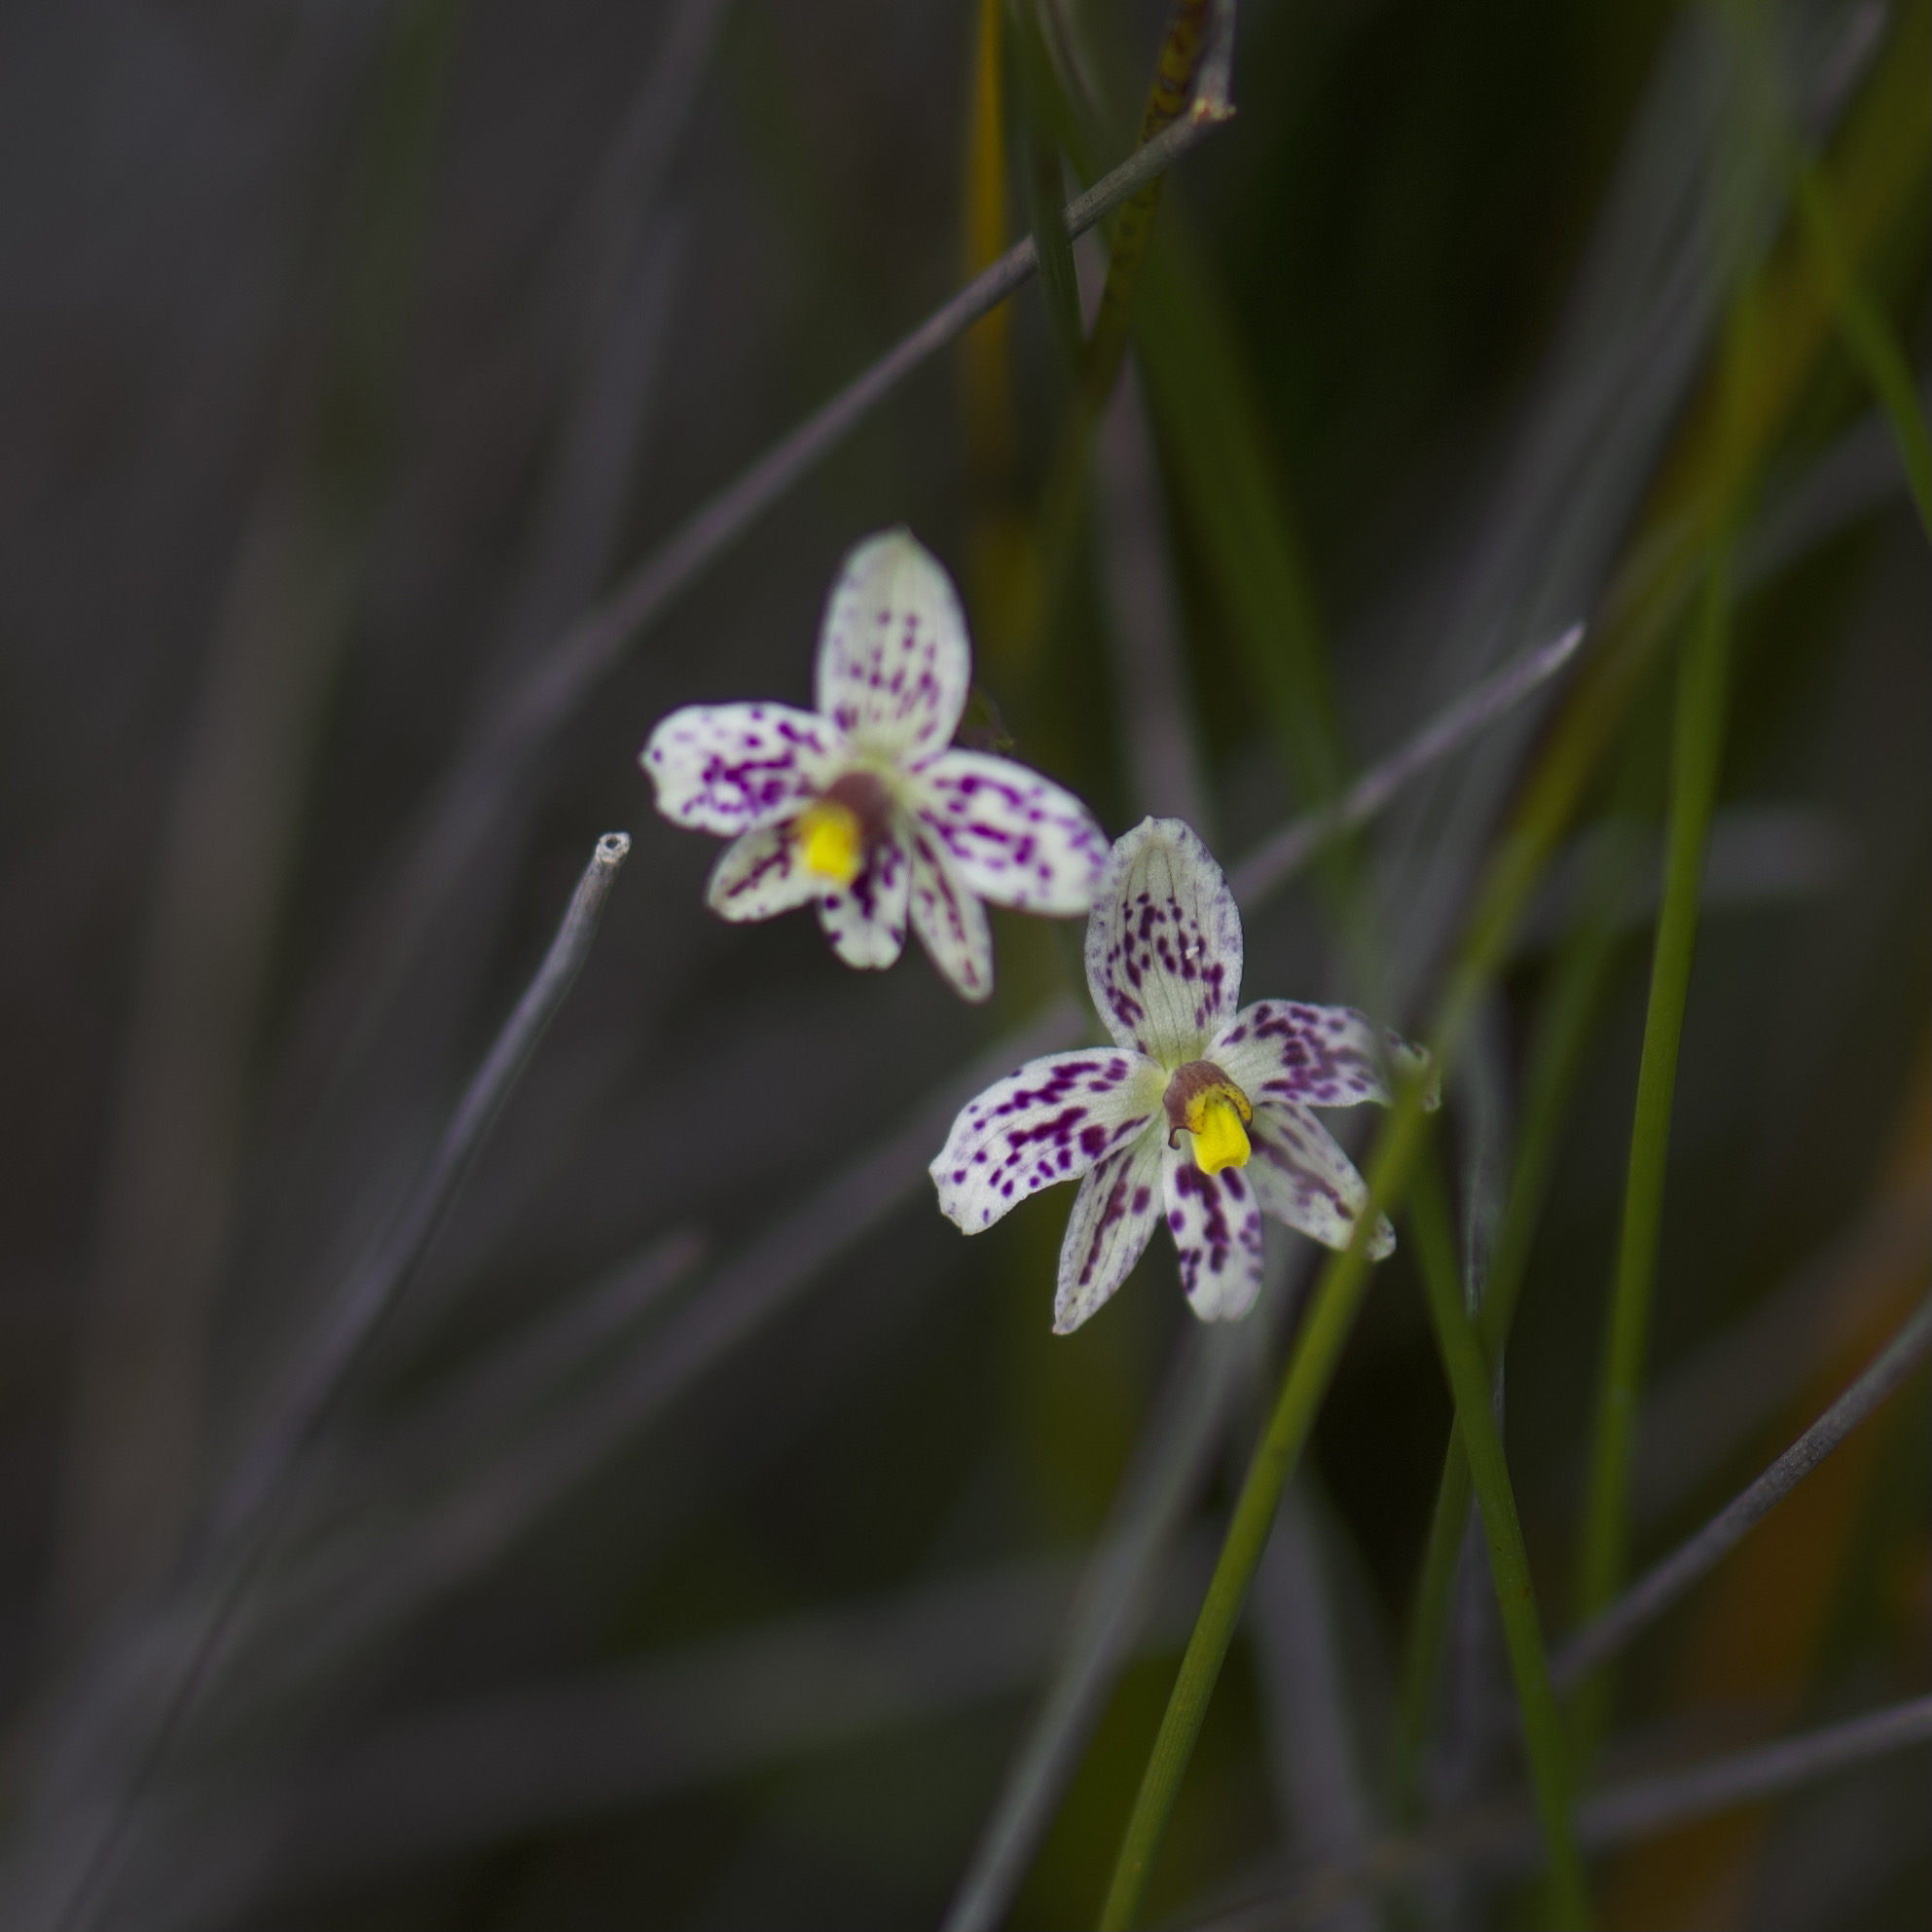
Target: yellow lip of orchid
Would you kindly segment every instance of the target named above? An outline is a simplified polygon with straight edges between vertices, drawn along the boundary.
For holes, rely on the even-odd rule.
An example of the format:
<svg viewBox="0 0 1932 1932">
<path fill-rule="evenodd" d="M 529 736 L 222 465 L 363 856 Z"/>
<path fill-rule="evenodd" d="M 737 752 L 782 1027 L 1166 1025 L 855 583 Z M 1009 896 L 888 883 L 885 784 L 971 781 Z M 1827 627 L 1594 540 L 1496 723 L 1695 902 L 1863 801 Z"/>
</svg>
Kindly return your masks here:
<svg viewBox="0 0 1932 1932">
<path fill-rule="evenodd" d="M 794 821 L 793 834 L 804 867 L 814 875 L 843 887 L 852 884 L 864 864 L 865 829 L 857 813 L 834 797 L 826 796 L 814 801 Z"/>
<path fill-rule="evenodd" d="M 1201 1172 L 1211 1175 L 1228 1167 L 1244 1167 L 1253 1150 L 1246 1128 L 1253 1118 L 1252 1107 L 1243 1091 L 1215 1064 L 1206 1060 L 1186 1063 L 1172 1075 L 1163 1100 L 1170 1127 L 1169 1147 L 1176 1147 L 1182 1130 L 1190 1134 L 1195 1161 Z"/>
<path fill-rule="evenodd" d="M 1244 1098 L 1235 1093 L 1215 1093 L 1203 1096 L 1189 1108 L 1190 1130 L 1194 1138 L 1193 1148 L 1196 1163 L 1202 1173 L 1212 1175 L 1224 1168 L 1246 1166 L 1252 1148 L 1245 1123 L 1252 1116 Z"/>
</svg>

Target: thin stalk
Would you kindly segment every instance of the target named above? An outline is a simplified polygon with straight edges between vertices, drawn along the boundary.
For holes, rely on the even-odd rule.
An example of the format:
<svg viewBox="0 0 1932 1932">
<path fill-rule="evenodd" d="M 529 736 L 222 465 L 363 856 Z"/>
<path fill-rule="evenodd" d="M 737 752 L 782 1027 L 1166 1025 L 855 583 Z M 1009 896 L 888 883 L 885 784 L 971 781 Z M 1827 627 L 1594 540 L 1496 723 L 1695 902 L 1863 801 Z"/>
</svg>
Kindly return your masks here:
<svg viewBox="0 0 1932 1932">
<path fill-rule="evenodd" d="M 1592 1446 L 1590 1479 L 1581 1557 L 1580 1612 L 1586 1620 L 1612 1598 L 1624 1571 L 1629 1531 L 1629 1492 L 1636 1410 L 1648 1346 L 1678 1057 L 1697 928 L 1699 888 L 1721 764 L 1726 724 L 1730 628 L 1729 540 L 1722 535 L 1714 546 L 1697 621 L 1680 658 L 1674 732 L 1670 818 L 1663 897 L 1655 947 L 1619 1251 Z M 1597 1717 L 1591 1711 L 1583 1729 L 1586 1740 Z"/>
<path fill-rule="evenodd" d="M 1589 1923 L 1589 1908 L 1575 1829 L 1567 1745 L 1546 1657 L 1523 1536 L 1493 1406 L 1490 1368 L 1475 1326 L 1466 1313 L 1448 1211 L 1435 1164 L 1425 1155 L 1412 1185 L 1409 1220 L 1438 1341 L 1455 1401 L 1457 1428 L 1484 1529 L 1497 1601 L 1517 1692 L 1536 1804 L 1551 1874 L 1550 1903 L 1557 1927 L 1584 1927 Z"/>
<path fill-rule="evenodd" d="M 1932 1298 L 1921 1304 L 1880 1354 L 1811 1427 L 1720 1513 L 1560 1648 L 1551 1667 L 1559 1683 L 1575 1682 L 1630 1640 L 1709 1571 L 1813 1471 L 1914 1371 L 1932 1350 Z"/>
<path fill-rule="evenodd" d="M 1242 1334 L 1245 1325 L 1213 1327 L 1195 1334 L 1140 1443 L 1068 1618 L 1052 1674 L 940 1928 L 942 1932 L 989 1932 L 1003 1920 L 1069 1779 L 1142 1628 L 1152 1586 L 1198 1496 L 1208 1465 L 1226 1434 L 1233 1395 L 1250 1363 L 1268 1359 L 1272 1336 L 1269 1327 Z M 1255 1320 L 1278 1327 L 1288 1314 L 1296 1285 L 1277 1249 Z"/>
<path fill-rule="evenodd" d="M 631 848 L 630 835 L 616 831 L 600 838 L 545 959 L 464 1092 L 405 1206 L 385 1238 L 351 1277 L 302 1356 L 265 1429 L 244 1459 L 222 1498 L 217 1520 L 225 1533 L 247 1521 L 282 1476 L 415 1273 L 436 1235 L 503 1105 L 513 1090 L 587 959 L 608 894 Z"/>
<path fill-rule="evenodd" d="M 1290 1362 L 1267 1433 L 1258 1446 L 1146 1768 L 1103 1909 L 1101 1932 L 1122 1932 L 1137 1915 L 1162 1838 L 1285 1483 L 1295 1466 L 1367 1289 L 1368 1264 L 1359 1239 L 1326 1266 Z M 1445 1076 L 1482 995 L 1504 958 L 1599 749 L 1615 705 L 1590 708 L 1581 729 L 1573 700 L 1566 756 L 1548 751 L 1514 821 L 1499 844 L 1439 1009 L 1431 1042 Z M 1421 1093 L 1404 1092 L 1368 1166 L 1367 1226 L 1374 1211 L 1399 1208 L 1426 1132 Z M 1612 699 L 1627 695 L 1612 680 Z"/>
<path fill-rule="evenodd" d="M 1082 358 L 1079 383 L 1082 428 L 1091 428 L 1118 378 L 1130 336 L 1134 295 L 1162 196 L 1164 176 L 1156 175 L 1121 207 L 1112 236 L 1108 273 L 1092 334 Z M 1210 0 L 1176 0 L 1145 107 L 1136 146 L 1144 147 L 1179 119 L 1185 107 L 1206 41 Z"/>
<path fill-rule="evenodd" d="M 1136 297 L 1162 197 L 1165 176 L 1156 173 L 1120 206 L 1110 240 L 1108 273 L 1091 336 L 1075 344 L 1075 379 L 1041 492 L 1039 550 L 1043 563 L 1042 622 L 1053 624 L 1071 581 L 1085 512 L 1090 452 L 1097 425 L 1121 372 L 1130 338 Z M 1185 111 L 1207 38 L 1209 0 L 1176 0 L 1143 111 L 1136 150 L 1141 153 L 1178 123 Z M 1053 114 L 1051 69 L 1036 29 L 1030 70 L 1035 86 L 1035 122 L 1044 124 Z M 1078 129 L 1079 150 L 1069 156 L 1083 174 L 1094 147 L 1087 128 Z M 1222 92 L 1197 100 L 1195 111 L 1232 112 Z M 1070 101 L 1062 119 L 1077 121 Z M 1049 268 L 1042 254 L 1039 271 L 1044 278 Z"/>
<path fill-rule="evenodd" d="M 1611 833 L 1614 841 L 1596 884 L 1595 902 L 1564 948 L 1542 1004 L 1526 1075 L 1523 1130 L 1480 1319 L 1481 1337 L 1492 1360 L 1503 1359 L 1561 1142 L 1561 1130 L 1575 1093 L 1620 938 L 1620 917 L 1636 870 L 1635 841 Z"/>
<path fill-rule="evenodd" d="M 1294 1473 L 1371 1277 L 1365 1242 L 1378 1210 L 1400 1200 L 1426 1133 L 1422 1091 L 1418 1085 L 1403 1093 L 1368 1174 L 1369 1199 L 1349 1248 L 1329 1260 L 1295 1343 L 1268 1428 L 1250 1467 L 1141 1784 L 1099 1921 L 1103 1932 L 1125 1932 L 1138 1914 L 1158 1848 L 1288 1480 Z"/>
<path fill-rule="evenodd" d="M 1101 1932 L 1120 1932 L 1133 1923 L 1222 1663 L 1283 1492 L 1320 1407 L 1367 1286 L 1369 1264 L 1359 1238 L 1327 1264 L 1293 1351 L 1267 1433 L 1258 1447 L 1146 1769 L 1103 1908 Z M 1547 763 L 1493 863 L 1439 1010 L 1432 1043 L 1445 1076 L 1482 994 L 1504 956 L 1592 762 L 1587 743 L 1583 754 L 1552 769 Z M 1361 1225 L 1368 1226 L 1375 1211 L 1399 1208 L 1427 1130 L 1419 1088 L 1404 1091 L 1367 1167 L 1369 1202 Z"/>
<path fill-rule="evenodd" d="M 557 933 L 537 971 L 472 1078 L 389 1233 L 349 1279 L 290 1376 L 277 1406 L 239 1462 L 191 1554 L 192 1565 L 182 1590 L 191 1632 L 181 1647 L 181 1665 L 142 1732 L 125 1741 L 125 1768 L 100 1801 L 98 1827 L 77 1853 L 69 1890 L 50 1908 L 50 1921 L 61 1932 L 91 1922 L 120 1861 L 134 1804 L 156 1774 L 198 1701 L 276 1538 L 296 1462 L 417 1272 L 503 1107 L 578 975 L 595 936 L 604 903 L 631 847 L 629 835 L 615 831 L 600 838 Z"/>
<path fill-rule="evenodd" d="M 1851 267 L 1829 190 L 1819 169 L 1808 158 L 1800 158 L 1793 166 L 1793 191 L 1800 226 L 1834 311 L 1843 345 L 1872 388 L 1892 428 L 1914 505 L 1928 538 L 1932 538 L 1932 448 L 1911 365 L 1882 308 Z"/>
<path fill-rule="evenodd" d="M 1754 332 L 1747 411 L 1729 401 L 1695 410 L 1663 468 L 1647 524 L 1659 551 L 1652 562 L 1642 541 L 1610 601 L 1619 612 L 1609 640 L 1547 741 L 1477 888 L 1430 1042 L 1446 1071 L 1478 1002 L 1507 954 L 1528 901 L 1611 735 L 1626 711 L 1695 559 L 1689 541 L 1674 534 L 1680 519 L 1702 503 L 1725 501 L 1783 422 L 1818 352 L 1821 319 L 1809 290 L 1795 288 L 1783 263 L 1772 261 L 1751 292 L 1766 324 Z M 1256 1524 L 1248 1504 L 1258 1481 L 1276 1498 L 1305 1436 L 1366 1286 L 1366 1261 L 1353 1248 L 1325 1271 L 1304 1334 L 1290 1363 L 1273 1422 L 1258 1455 L 1149 1762 L 1109 1893 L 1103 1926 L 1132 1923 L 1246 1587 L 1259 1555 L 1248 1543 L 1266 1534 L 1267 1511 Z M 1841 146 L 1834 177 L 1845 181 L 1857 219 L 1848 225 L 1853 254 L 1868 246 L 1908 184 L 1916 182 L 1917 146 L 1892 140 L 1887 117 L 1895 102 L 1889 86 L 1864 101 Z M 1420 1137 L 1420 1114 L 1410 1103 L 1398 1110 L 1370 1165 L 1370 1197 L 1385 1207 L 1399 1202 Z"/>
<path fill-rule="evenodd" d="M 1788 1793 L 1900 1751 L 1932 1744 L 1932 1696 L 1920 1696 L 1771 1744 L 1610 1786 L 1578 1805 L 1579 1838 L 1589 1851 L 1598 1852 Z M 1190 1932 L 1284 1932 L 1285 1927 L 1330 1925 L 1351 1899 L 1446 1867 L 1478 1864 L 1498 1873 L 1522 1868 L 1537 1847 L 1530 1822 L 1515 1806 L 1488 1806 L 1445 1818 L 1423 1833 L 1386 1841 L 1356 1860 L 1330 1862 L 1299 1873 L 1289 1887 L 1193 1926 Z"/>
<path fill-rule="evenodd" d="M 1932 1742 L 1932 1696 L 1920 1696 L 1841 1723 L 1759 1748 L 1607 1790 L 1588 1801 L 1582 1811 L 1586 1839 L 1593 1847 L 1623 1841 L 1797 1789 L 1829 1775 L 1900 1750 Z"/>
<path fill-rule="evenodd" d="M 1458 1426 L 1452 1422 L 1403 1656 L 1398 1714 L 1394 1782 L 1398 1818 L 1413 1818 L 1417 1808 L 1417 1773 L 1441 1660 L 1450 1602 L 1474 1494 L 1471 1470 Z"/>
<path fill-rule="evenodd" d="M 1317 848 L 1367 823 L 1403 785 L 1521 702 L 1569 663 L 1585 637 L 1585 626 L 1579 622 L 1482 679 L 1334 800 L 1302 816 L 1269 838 L 1228 871 L 1230 885 L 1246 910 L 1252 910 L 1294 875 Z"/>
<path fill-rule="evenodd" d="M 1618 936 L 1617 911 L 1624 901 L 1632 869 L 1630 840 L 1620 840 L 1607 856 L 1595 888 L 1596 905 L 1566 945 L 1542 1002 L 1524 1084 L 1527 1096 L 1516 1160 L 1476 1327 L 1487 1360 L 1501 1364 L 1560 1141 L 1560 1130 L 1579 1077 Z M 1394 1781 L 1400 1807 L 1413 1806 L 1416 1767 L 1427 1730 L 1440 1661 L 1452 1586 L 1474 1489 L 1459 1429 L 1453 1420 L 1405 1645 Z"/>
</svg>

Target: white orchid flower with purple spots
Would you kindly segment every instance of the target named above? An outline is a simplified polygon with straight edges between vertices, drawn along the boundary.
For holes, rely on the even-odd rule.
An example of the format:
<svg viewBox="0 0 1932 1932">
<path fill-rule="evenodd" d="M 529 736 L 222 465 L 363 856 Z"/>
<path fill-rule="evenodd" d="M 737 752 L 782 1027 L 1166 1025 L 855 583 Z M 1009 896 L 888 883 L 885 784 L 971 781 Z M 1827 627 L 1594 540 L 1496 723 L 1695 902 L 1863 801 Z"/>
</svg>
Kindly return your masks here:
<svg viewBox="0 0 1932 1932">
<path fill-rule="evenodd" d="M 1084 955 L 1090 991 L 1115 1046 L 1044 1056 L 990 1088 L 964 1108 L 931 1170 L 942 1211 L 968 1234 L 982 1230 L 1039 1188 L 1076 1179 L 1080 1184 L 1060 1255 L 1054 1329 L 1075 1331 L 1111 1297 L 1144 1252 L 1158 1219 L 1169 1222 L 1189 1305 L 1202 1320 L 1236 1320 L 1252 1308 L 1260 1283 L 1263 1213 L 1334 1249 L 1347 1246 L 1368 1200 L 1357 1168 L 1309 1110 L 1392 1100 L 1391 1075 L 1431 1079 L 1427 1105 L 1436 1105 L 1430 1055 L 1352 1009 L 1269 1000 L 1239 1009 L 1244 942 L 1239 913 L 1221 869 L 1197 835 L 1181 820 L 1148 819 L 1113 845 L 1090 915 Z M 1394 1250 L 1394 1230 L 1379 1214 L 1367 1241 L 1374 1260 Z"/>
<path fill-rule="evenodd" d="M 1106 838 L 1084 805 L 1069 791 L 1011 760 L 949 747 L 971 687 L 971 653 L 960 601 L 942 565 L 903 529 L 867 538 L 848 555 L 829 598 L 818 648 L 815 711 L 770 703 L 685 707 L 661 721 L 639 755 L 662 814 L 680 825 L 733 837 L 710 875 L 708 904 L 728 921 L 759 921 L 813 901 L 838 957 L 856 968 L 887 968 L 898 959 L 909 920 L 938 968 L 966 1001 L 984 1001 L 993 987 L 992 938 L 982 901 L 1047 915 L 1071 916 L 1088 910 L 1106 855 Z"/>
</svg>

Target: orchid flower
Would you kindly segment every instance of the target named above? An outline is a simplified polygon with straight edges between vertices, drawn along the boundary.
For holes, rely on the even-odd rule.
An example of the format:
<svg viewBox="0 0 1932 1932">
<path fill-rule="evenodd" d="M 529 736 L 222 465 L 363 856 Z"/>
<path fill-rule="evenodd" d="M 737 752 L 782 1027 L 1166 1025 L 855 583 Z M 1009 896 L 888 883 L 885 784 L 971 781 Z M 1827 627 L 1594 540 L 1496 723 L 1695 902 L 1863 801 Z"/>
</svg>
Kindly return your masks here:
<svg viewBox="0 0 1932 1932">
<path fill-rule="evenodd" d="M 1367 1204 L 1367 1186 L 1311 1109 L 1392 1102 L 1390 1074 L 1433 1080 L 1425 1104 L 1436 1105 L 1430 1055 L 1352 1009 L 1269 1000 L 1238 1009 L 1244 951 L 1241 918 L 1222 872 L 1197 835 L 1181 820 L 1148 819 L 1113 845 L 1089 918 L 1084 957 L 1091 995 L 1115 1045 L 1039 1058 L 966 1104 L 930 1169 L 942 1211 L 968 1234 L 985 1229 L 1020 1201 L 1055 1183 L 1080 1181 L 1060 1256 L 1054 1331 L 1071 1333 L 1111 1297 L 1140 1258 L 1164 1214 L 1179 1253 L 1183 1288 L 1201 1320 L 1236 1320 L 1251 1309 L 1260 1285 L 1263 1213 L 1333 1249 L 1347 1246 Z M 1373 1260 L 1393 1252 L 1395 1231 L 1379 1213 L 1366 1242 Z"/>
<path fill-rule="evenodd" d="M 1054 916 L 1087 911 L 1105 859 L 1106 836 L 1075 795 L 1013 760 L 948 747 L 970 691 L 971 658 L 965 618 L 953 585 L 939 563 L 903 529 L 869 537 L 848 554 L 828 601 L 818 647 L 815 711 L 770 703 L 684 707 L 653 730 L 638 761 L 655 784 L 658 810 L 676 824 L 733 837 L 708 881 L 707 903 L 727 921 L 756 922 L 816 900 L 820 924 L 841 960 L 857 968 L 888 968 L 901 954 L 908 916 L 934 964 L 966 1001 L 983 1001 L 993 989 L 992 938 L 982 901 Z"/>
</svg>

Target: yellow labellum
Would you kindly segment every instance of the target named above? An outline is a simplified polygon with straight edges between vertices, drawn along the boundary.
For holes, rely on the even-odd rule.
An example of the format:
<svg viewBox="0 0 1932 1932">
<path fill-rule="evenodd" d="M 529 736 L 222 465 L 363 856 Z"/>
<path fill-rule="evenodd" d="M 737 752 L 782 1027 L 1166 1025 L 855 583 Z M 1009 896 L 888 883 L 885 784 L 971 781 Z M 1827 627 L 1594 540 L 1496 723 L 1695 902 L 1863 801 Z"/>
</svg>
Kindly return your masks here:
<svg viewBox="0 0 1932 1932">
<path fill-rule="evenodd" d="M 864 830 L 858 816 L 845 805 L 829 797 L 815 800 L 794 821 L 792 834 L 807 871 L 841 886 L 850 885 L 861 869 L 864 854 Z"/>
<path fill-rule="evenodd" d="M 1211 1175 L 1228 1167 L 1244 1167 L 1251 1155 L 1251 1143 L 1245 1127 L 1252 1118 L 1252 1110 L 1237 1088 L 1231 1086 L 1208 1088 L 1191 1099 L 1186 1110 L 1186 1126 L 1192 1135 L 1195 1161 L 1201 1172 Z"/>
</svg>

